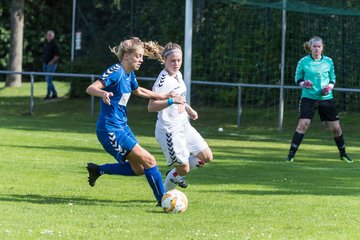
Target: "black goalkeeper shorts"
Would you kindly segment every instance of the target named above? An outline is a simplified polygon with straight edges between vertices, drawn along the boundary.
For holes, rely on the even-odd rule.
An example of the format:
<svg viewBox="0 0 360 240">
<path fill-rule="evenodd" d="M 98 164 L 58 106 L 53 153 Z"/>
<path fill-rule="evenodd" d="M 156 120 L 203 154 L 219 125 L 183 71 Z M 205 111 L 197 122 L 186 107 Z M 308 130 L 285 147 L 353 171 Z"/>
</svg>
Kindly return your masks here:
<svg viewBox="0 0 360 240">
<path fill-rule="evenodd" d="M 317 100 L 306 98 L 301 98 L 299 104 L 299 119 L 313 119 L 313 118 L 316 111 L 317 109 L 321 120 L 322 121 L 335 121 L 339 120 L 339 116 L 337 111 L 336 106 L 334 99 L 324 100 Z"/>
</svg>

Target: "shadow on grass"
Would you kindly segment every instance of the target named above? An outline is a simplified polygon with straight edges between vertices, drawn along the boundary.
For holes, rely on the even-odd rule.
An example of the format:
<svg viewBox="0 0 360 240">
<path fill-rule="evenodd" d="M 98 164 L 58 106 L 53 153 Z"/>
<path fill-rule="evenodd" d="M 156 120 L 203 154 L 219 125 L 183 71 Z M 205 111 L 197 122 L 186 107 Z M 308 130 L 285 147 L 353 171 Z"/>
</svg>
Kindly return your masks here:
<svg viewBox="0 0 360 240">
<path fill-rule="evenodd" d="M 17 194 L 4 194 L 0 196 L 0 202 L 24 202 L 38 204 L 62 204 L 85 205 L 120 205 L 123 207 L 127 207 L 142 206 L 149 203 L 153 204 L 155 201 L 145 200 L 130 200 L 120 201 L 101 199 L 97 199 L 81 197 L 70 197 L 50 196 L 34 194 L 23 194 L 25 195 Z"/>
<path fill-rule="evenodd" d="M 219 162 L 223 160 L 229 161 L 229 160 L 236 164 L 236 161 L 244 161 L 248 164 L 252 162 L 265 163 L 284 163 L 288 153 L 288 146 L 280 148 L 278 144 L 272 144 L 270 148 L 263 145 L 257 146 L 254 144 L 243 146 L 239 141 L 236 146 L 228 146 L 224 147 L 220 146 L 211 146 L 211 148 L 214 153 L 214 162 Z M 311 150 L 308 149 L 310 145 L 304 145 L 299 150 L 295 159 L 297 164 L 302 162 L 307 159 L 314 159 L 311 161 L 307 161 L 306 164 L 311 165 L 330 163 L 338 164 L 337 163 L 345 164 L 340 159 L 336 145 L 331 142 L 320 141 L 315 143 L 311 142 L 311 147 L 316 147 L 316 149 L 312 148 Z M 357 157 L 356 151 L 353 155 L 352 151 L 348 151 L 349 155 Z M 358 141 L 351 141 L 351 145 L 358 145 Z M 328 149 L 330 145 L 331 150 Z M 330 165 L 326 166 L 330 168 Z"/>
<path fill-rule="evenodd" d="M 105 154 L 105 151 L 101 149 L 91 148 L 82 147 L 68 146 L 51 145 L 43 146 L 37 146 L 19 145 L 4 145 L 0 144 L 0 146 L 4 147 L 13 148 L 20 148 L 35 149 L 54 150 L 68 151 L 77 152 L 90 152 L 99 153 L 104 152 Z"/>
<path fill-rule="evenodd" d="M 228 194 L 251 195 L 256 195 L 260 196 L 267 195 L 279 196 L 286 195 L 306 195 L 329 196 L 359 196 L 360 194 L 360 189 L 343 189 L 335 187 L 320 187 L 316 191 L 312 190 L 311 191 L 306 189 L 304 190 L 297 189 L 291 190 L 256 190 L 228 190 L 220 191 L 222 190 L 208 191 L 198 191 L 201 192 L 217 193 L 219 194 L 224 193 Z"/>
<path fill-rule="evenodd" d="M 200 185 L 212 185 L 213 189 L 208 192 L 223 192 L 233 194 L 272 195 L 324 195 L 331 196 L 335 195 L 352 196 L 360 196 L 360 184 L 357 180 L 359 171 L 359 165 L 355 163 L 353 164 L 347 164 L 339 160 L 335 162 L 323 160 L 299 161 L 301 162 L 287 163 L 284 161 L 274 161 L 258 160 L 258 162 L 253 161 L 232 159 L 228 159 L 224 161 L 218 160 L 199 170 L 191 172 L 187 178 L 190 188 L 192 184 Z M 250 185 L 256 185 L 259 190 L 245 190 Z M 275 190 L 266 190 L 270 188 Z"/>
</svg>

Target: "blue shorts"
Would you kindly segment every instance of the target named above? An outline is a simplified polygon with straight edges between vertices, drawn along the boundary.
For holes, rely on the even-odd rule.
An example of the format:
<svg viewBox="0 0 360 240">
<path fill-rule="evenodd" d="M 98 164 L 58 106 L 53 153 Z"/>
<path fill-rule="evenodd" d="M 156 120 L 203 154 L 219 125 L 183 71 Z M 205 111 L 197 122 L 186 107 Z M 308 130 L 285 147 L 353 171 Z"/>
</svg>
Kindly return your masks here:
<svg viewBox="0 0 360 240">
<path fill-rule="evenodd" d="M 111 155 L 120 163 L 125 162 L 127 156 L 138 142 L 135 137 L 130 128 L 126 125 L 126 126 L 121 129 L 121 130 L 114 131 L 102 130 L 104 129 L 99 130 L 97 129 L 96 131 L 98 139 L 106 151 Z"/>
</svg>

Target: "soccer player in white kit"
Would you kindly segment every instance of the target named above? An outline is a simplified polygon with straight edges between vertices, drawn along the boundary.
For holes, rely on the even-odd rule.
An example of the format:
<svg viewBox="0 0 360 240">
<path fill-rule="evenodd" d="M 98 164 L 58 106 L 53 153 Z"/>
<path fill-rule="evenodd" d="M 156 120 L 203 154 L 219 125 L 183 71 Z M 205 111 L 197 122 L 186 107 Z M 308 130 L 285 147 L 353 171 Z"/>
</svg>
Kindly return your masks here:
<svg viewBox="0 0 360 240">
<path fill-rule="evenodd" d="M 178 185 L 184 188 L 188 186 L 184 179 L 185 175 L 191 170 L 201 167 L 206 163 L 211 161 L 213 158 L 212 152 L 208 145 L 201 135 L 190 125 L 189 118 L 195 121 L 198 117 L 198 113 L 185 102 L 186 96 L 186 87 L 181 73 L 179 70 L 182 64 L 182 51 L 180 45 L 173 43 L 168 43 L 164 48 L 160 47 L 161 59 L 165 67 L 160 73 L 156 81 L 153 86 L 153 91 L 159 93 L 167 93 L 172 92 L 178 96 L 164 100 L 150 99 L 148 106 L 149 112 L 158 112 L 155 133 L 156 138 L 161 147 L 166 159 L 168 166 L 173 167 L 167 174 L 165 181 L 165 192 L 173 189 Z"/>
</svg>

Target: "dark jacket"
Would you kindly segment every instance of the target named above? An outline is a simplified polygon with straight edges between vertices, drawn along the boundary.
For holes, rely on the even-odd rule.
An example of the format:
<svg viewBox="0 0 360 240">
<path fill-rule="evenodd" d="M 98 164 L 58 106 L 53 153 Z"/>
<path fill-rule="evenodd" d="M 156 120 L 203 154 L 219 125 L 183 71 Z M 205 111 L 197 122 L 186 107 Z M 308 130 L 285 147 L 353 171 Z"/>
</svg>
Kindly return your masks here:
<svg viewBox="0 0 360 240">
<path fill-rule="evenodd" d="M 54 41 L 56 40 L 52 40 L 52 41 L 46 43 L 44 47 L 43 62 L 44 64 L 48 64 L 54 57 L 55 56 L 60 56 L 60 50 L 59 45 Z"/>
</svg>

